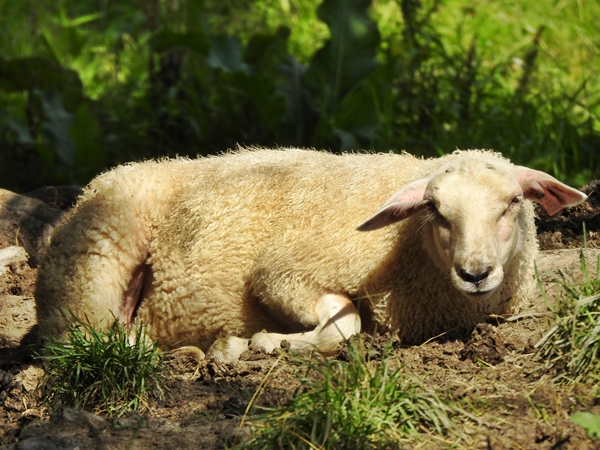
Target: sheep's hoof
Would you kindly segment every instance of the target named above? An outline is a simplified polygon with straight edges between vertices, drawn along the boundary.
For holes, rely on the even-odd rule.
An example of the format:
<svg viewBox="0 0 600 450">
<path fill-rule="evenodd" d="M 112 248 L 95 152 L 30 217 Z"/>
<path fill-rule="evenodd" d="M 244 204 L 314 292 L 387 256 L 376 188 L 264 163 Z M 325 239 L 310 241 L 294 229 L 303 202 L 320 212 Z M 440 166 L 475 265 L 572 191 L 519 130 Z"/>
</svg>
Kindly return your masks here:
<svg viewBox="0 0 600 450">
<path fill-rule="evenodd" d="M 253 335 L 251 341 L 251 347 L 263 347 L 266 353 L 269 354 L 273 352 L 276 348 L 281 348 L 281 340 L 274 338 L 272 333 L 261 332 Z M 287 344 L 289 347 L 289 342 Z"/>
<path fill-rule="evenodd" d="M 222 363 L 225 363 L 238 361 L 241 354 L 248 349 L 249 344 L 248 339 L 245 339 L 233 336 L 228 336 L 230 337 L 221 338 L 215 341 L 208 351 L 207 355 Z"/>
<path fill-rule="evenodd" d="M 198 364 L 205 359 L 206 355 L 200 348 L 193 346 L 185 346 L 170 351 L 168 356 L 172 359 L 191 359 L 195 360 Z"/>
</svg>

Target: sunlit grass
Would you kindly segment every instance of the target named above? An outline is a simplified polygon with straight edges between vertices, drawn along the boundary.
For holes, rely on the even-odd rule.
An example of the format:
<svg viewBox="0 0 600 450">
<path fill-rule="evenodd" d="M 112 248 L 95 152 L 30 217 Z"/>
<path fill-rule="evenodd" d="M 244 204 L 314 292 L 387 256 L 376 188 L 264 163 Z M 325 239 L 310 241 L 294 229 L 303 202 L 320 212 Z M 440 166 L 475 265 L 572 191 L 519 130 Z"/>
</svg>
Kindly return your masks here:
<svg viewBox="0 0 600 450">
<path fill-rule="evenodd" d="M 60 404 L 90 409 L 110 415 L 120 415 L 126 411 L 143 408 L 149 396 L 161 396 L 164 370 L 161 352 L 156 345 L 148 342 L 143 326 L 138 326 L 131 332 L 116 320 L 107 330 L 98 330 L 87 322 L 79 321 L 70 326 L 66 337 L 62 340 L 50 337 L 39 357 L 43 361 L 46 374 L 42 382 L 42 388 L 49 393 L 47 400 L 52 405 Z"/>
<path fill-rule="evenodd" d="M 252 439 L 244 444 L 242 448 L 263 449 L 279 448 L 294 449 L 356 449 L 395 448 L 403 442 L 415 444 L 421 434 L 443 438 L 451 434 L 455 440 L 465 436 L 455 422 L 471 417 L 452 401 L 425 387 L 421 380 L 403 370 L 394 360 L 390 347 L 380 352 L 356 337 L 348 342 L 348 361 L 340 361 L 316 355 L 300 361 L 300 388 L 295 392 L 293 400 L 284 407 L 272 409 L 265 408 L 267 412 L 252 419 L 249 424 L 253 432 Z"/>
<path fill-rule="evenodd" d="M 582 282 L 576 282 L 561 271 L 556 280 L 563 289 L 556 299 L 556 306 L 549 305 L 553 316 L 552 325 L 550 329 L 536 345 L 539 357 L 543 360 L 543 370 L 551 374 L 556 382 L 563 384 L 581 383 L 597 383 L 600 378 L 600 254 L 598 257 L 596 270 L 592 272 L 585 257 L 585 250 L 582 250 L 581 260 Z"/>
</svg>

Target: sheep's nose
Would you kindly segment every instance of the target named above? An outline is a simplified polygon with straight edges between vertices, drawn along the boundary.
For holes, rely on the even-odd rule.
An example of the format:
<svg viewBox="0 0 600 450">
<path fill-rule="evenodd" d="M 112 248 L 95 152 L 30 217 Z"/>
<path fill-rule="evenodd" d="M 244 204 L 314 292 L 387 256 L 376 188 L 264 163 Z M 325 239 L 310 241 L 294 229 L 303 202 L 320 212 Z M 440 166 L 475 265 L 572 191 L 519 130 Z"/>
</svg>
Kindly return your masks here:
<svg viewBox="0 0 600 450">
<path fill-rule="evenodd" d="M 488 269 L 483 272 L 477 273 L 472 273 L 468 272 L 462 268 L 458 272 L 460 277 L 465 281 L 473 283 L 477 288 L 481 282 L 488 277 L 491 269 Z"/>
</svg>

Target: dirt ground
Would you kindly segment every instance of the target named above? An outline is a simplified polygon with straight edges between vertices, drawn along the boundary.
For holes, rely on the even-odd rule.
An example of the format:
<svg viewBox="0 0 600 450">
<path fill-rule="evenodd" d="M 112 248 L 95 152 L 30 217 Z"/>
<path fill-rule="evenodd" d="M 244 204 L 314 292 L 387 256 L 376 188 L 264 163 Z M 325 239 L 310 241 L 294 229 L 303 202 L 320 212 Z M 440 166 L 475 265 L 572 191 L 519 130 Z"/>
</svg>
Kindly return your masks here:
<svg viewBox="0 0 600 450">
<path fill-rule="evenodd" d="M 35 387 L 44 370 L 32 357 L 30 330 L 35 324 L 35 307 L 32 295 L 36 275 L 35 262 L 36 241 L 30 239 L 28 254 L 21 246 L 17 235 L 0 231 L 0 449 L 140 449 L 157 448 L 222 449 L 241 441 L 249 432 L 242 419 L 250 400 L 275 363 L 275 357 L 259 352 L 247 353 L 241 362 L 234 364 L 219 364 L 209 359 L 198 365 L 190 359 L 170 362 L 172 372 L 170 385 L 165 399 L 153 401 L 146 411 L 130 413 L 119 419 L 103 417 L 77 409 L 59 408 L 50 412 Z M 600 441 L 589 440 L 584 431 L 567 418 L 576 411 L 600 412 L 600 399 L 590 386 L 556 387 L 545 377 L 530 373 L 538 364 L 535 357 L 534 345 L 547 329 L 546 306 L 541 296 L 533 300 L 520 319 L 491 321 L 477 326 L 470 335 L 429 342 L 423 345 L 393 350 L 406 371 L 421 376 L 427 386 L 473 405 L 480 421 L 467 426 L 470 439 L 458 442 L 434 440 L 426 435 L 402 448 L 539 449 L 600 449 Z M 590 200 L 584 204 L 551 218 L 540 210 L 538 224 L 541 253 L 537 263 L 545 285 L 552 295 L 559 288 L 552 284 L 549 272 L 561 269 L 575 277 L 579 272 L 579 248 L 583 245 L 582 222 L 586 223 L 588 253 L 594 262 L 600 248 L 600 195 L 598 182 L 587 187 Z M 268 377 L 265 389 L 256 404 L 273 406 L 285 403 L 297 382 L 295 375 L 298 367 L 293 364 L 278 364 Z M 40 211 L 47 207 L 36 203 L 27 210 L 35 220 L 52 223 L 54 212 L 40 220 Z M 16 227 L 16 221 L 0 217 L 0 228 Z M 43 198 L 53 208 L 58 204 Z"/>
</svg>

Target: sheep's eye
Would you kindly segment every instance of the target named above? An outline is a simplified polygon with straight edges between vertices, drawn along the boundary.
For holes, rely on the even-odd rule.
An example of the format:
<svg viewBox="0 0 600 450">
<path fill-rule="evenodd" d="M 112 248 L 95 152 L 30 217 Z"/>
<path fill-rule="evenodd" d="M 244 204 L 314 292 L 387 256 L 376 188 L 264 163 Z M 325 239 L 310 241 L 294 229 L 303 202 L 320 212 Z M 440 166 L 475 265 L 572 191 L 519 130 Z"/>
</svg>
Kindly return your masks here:
<svg viewBox="0 0 600 450">
<path fill-rule="evenodd" d="M 519 196 L 514 196 L 511 200 L 508 206 L 508 208 L 515 207 L 515 206 L 520 204 L 521 202 L 521 197 Z"/>
<path fill-rule="evenodd" d="M 438 207 L 432 202 L 431 201 L 428 205 L 429 212 L 436 218 L 439 218 L 444 219 L 440 212 L 439 211 Z"/>
<path fill-rule="evenodd" d="M 429 210 L 436 220 L 438 220 L 440 225 L 447 228 L 450 228 L 450 225 L 446 218 L 439 212 L 439 210 L 436 205 L 432 202 L 431 201 L 428 205 Z"/>
<path fill-rule="evenodd" d="M 503 216 L 508 212 L 515 209 L 513 208 L 520 204 L 521 200 L 521 197 L 519 196 L 514 196 L 509 203 L 502 215 Z"/>
</svg>

